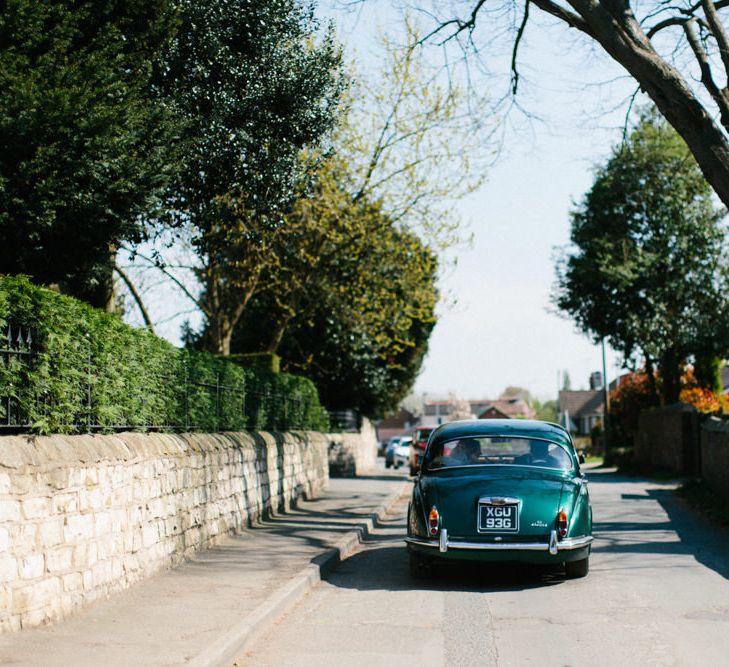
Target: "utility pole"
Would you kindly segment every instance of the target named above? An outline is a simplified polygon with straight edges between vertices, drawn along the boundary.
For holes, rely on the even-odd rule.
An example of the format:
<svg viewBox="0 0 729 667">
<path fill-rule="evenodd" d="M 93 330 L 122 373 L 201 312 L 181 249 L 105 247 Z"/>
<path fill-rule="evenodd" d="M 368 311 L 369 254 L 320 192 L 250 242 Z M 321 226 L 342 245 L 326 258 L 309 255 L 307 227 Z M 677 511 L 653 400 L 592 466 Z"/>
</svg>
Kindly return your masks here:
<svg viewBox="0 0 729 667">
<path fill-rule="evenodd" d="M 609 424 L 609 403 L 608 382 L 606 366 L 605 341 L 604 336 L 601 340 L 602 354 L 603 389 L 603 405 L 604 411 L 603 422 L 604 456 L 607 461 L 608 457 L 610 445 Z"/>
</svg>

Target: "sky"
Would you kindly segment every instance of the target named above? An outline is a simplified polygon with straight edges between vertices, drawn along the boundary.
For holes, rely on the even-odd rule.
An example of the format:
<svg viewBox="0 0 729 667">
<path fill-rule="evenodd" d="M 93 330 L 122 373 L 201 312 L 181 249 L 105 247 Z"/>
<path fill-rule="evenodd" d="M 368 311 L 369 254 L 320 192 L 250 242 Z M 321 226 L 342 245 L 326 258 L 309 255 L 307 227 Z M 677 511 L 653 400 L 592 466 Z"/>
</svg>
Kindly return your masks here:
<svg viewBox="0 0 729 667">
<path fill-rule="evenodd" d="M 553 19 L 540 16 L 535 8 L 519 54 L 521 82 L 517 100 L 535 119 L 513 110 L 504 120 L 507 127 L 497 160 L 489 169 L 484 185 L 469 197 L 455 204 L 458 213 L 473 235 L 472 247 L 457 251 L 457 265 L 443 275 L 440 287 L 456 304 L 441 307 L 424 364 L 413 391 L 430 397 L 495 398 L 508 386 L 523 386 L 541 400 L 556 398 L 559 374 L 567 370 L 573 388 L 587 388 L 590 373 L 601 368 L 601 352 L 571 322 L 556 314 L 549 300 L 554 281 L 554 249 L 569 242 L 569 210 L 591 186 L 594 167 L 606 159 L 612 146 L 622 138 L 628 98 L 635 86 L 615 64 Z M 342 12 L 336 0 L 320 0 L 320 17 L 336 21 L 338 36 L 361 72 L 377 66 L 376 34 L 384 27 L 398 35 L 399 17 L 386 0 L 365 0 L 356 12 Z M 144 286 L 161 335 L 179 345 L 181 322 L 188 317 L 195 327 L 201 320 L 178 293 L 173 296 L 159 283 Z M 489 67 L 501 77 L 474 79 L 474 86 L 489 86 L 497 95 L 507 89 L 510 51 L 504 47 L 483 53 Z M 608 348 L 607 361 L 608 381 L 617 375 L 620 359 Z"/>
<path fill-rule="evenodd" d="M 612 146 L 621 139 L 628 105 L 625 101 L 635 88 L 619 68 L 552 20 L 537 16 L 527 31 L 520 53 L 522 79 L 518 102 L 539 120 L 530 120 L 518 112 L 512 112 L 502 149 L 483 186 L 456 207 L 473 234 L 472 248 L 458 251 L 458 264 L 443 277 L 441 288 L 457 300 L 454 307 L 441 307 L 422 370 L 413 392 L 433 397 L 495 398 L 508 386 L 523 386 L 542 400 L 556 398 L 560 373 L 568 371 L 573 389 L 588 388 L 590 372 L 602 369 L 601 350 L 551 307 L 550 294 L 555 280 L 554 263 L 555 249 L 569 242 L 569 210 L 592 185 L 593 168 L 607 157 Z M 323 14 L 336 20 L 341 40 L 358 55 L 358 66 L 365 68 L 375 52 L 374 37 L 383 24 L 396 31 L 397 17 L 383 1 L 363 4 L 357 14 L 345 14 L 333 8 Z M 508 73 L 509 52 L 488 53 L 490 68 Z M 610 381 L 619 371 L 620 358 L 607 348 L 607 374 Z M 485 78 L 476 84 L 503 88 L 509 80 L 501 77 L 500 81 Z"/>
</svg>

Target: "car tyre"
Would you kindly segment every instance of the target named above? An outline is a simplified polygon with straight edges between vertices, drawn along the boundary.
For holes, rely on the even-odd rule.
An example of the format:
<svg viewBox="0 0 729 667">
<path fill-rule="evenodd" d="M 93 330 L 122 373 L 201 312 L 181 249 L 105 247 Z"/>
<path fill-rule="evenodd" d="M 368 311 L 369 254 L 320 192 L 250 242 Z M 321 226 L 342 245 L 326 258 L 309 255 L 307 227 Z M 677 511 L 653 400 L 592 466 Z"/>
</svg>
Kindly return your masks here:
<svg viewBox="0 0 729 667">
<path fill-rule="evenodd" d="M 388 461 L 385 462 L 385 467 L 388 468 L 390 468 L 392 465 L 392 463 Z"/>
<path fill-rule="evenodd" d="M 589 557 L 579 560 L 565 563 L 565 571 L 568 579 L 572 579 L 585 577 L 589 571 Z"/>
<path fill-rule="evenodd" d="M 410 576 L 414 579 L 426 579 L 432 577 L 432 565 L 428 559 L 416 552 L 410 550 L 409 555 L 409 564 Z"/>
</svg>

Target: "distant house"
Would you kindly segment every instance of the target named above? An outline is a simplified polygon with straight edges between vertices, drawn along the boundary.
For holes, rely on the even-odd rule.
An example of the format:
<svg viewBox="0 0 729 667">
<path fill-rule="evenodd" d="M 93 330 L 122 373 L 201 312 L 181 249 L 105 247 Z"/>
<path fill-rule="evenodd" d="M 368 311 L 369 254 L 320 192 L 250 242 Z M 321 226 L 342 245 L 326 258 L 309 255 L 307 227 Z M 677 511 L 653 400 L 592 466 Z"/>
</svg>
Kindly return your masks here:
<svg viewBox="0 0 729 667">
<path fill-rule="evenodd" d="M 507 414 L 503 412 L 493 405 L 489 405 L 479 414 L 477 416 L 478 419 L 506 419 L 511 418 Z"/>
<path fill-rule="evenodd" d="M 420 425 L 433 427 L 451 421 L 455 418 L 465 418 L 463 404 L 467 404 L 470 408 L 471 417 L 482 419 L 491 418 L 521 418 L 532 419 L 536 417 L 536 413 L 523 399 L 516 397 L 501 397 L 497 399 L 475 399 L 466 401 L 446 400 L 433 400 L 424 402 L 423 414 L 420 419 Z"/>
<path fill-rule="evenodd" d="M 722 386 L 722 394 L 729 394 L 729 365 L 723 367 L 720 371 L 720 375 Z"/>
<path fill-rule="evenodd" d="M 504 396 L 490 402 L 492 408 L 504 414 L 509 418 L 516 419 L 536 419 L 536 411 L 525 401 L 521 398 Z"/>
<path fill-rule="evenodd" d="M 398 413 L 379 422 L 376 427 L 378 440 L 381 442 L 387 442 L 390 438 L 398 436 L 408 435 L 414 426 L 416 421 L 415 415 L 409 411 L 401 408 Z"/>
<path fill-rule="evenodd" d="M 594 426 L 602 423 L 604 413 L 603 396 L 602 390 L 580 390 L 576 391 L 566 390 L 560 390 L 558 397 L 557 415 L 559 423 L 569 428 L 570 431 L 579 435 L 589 435 Z"/>
</svg>

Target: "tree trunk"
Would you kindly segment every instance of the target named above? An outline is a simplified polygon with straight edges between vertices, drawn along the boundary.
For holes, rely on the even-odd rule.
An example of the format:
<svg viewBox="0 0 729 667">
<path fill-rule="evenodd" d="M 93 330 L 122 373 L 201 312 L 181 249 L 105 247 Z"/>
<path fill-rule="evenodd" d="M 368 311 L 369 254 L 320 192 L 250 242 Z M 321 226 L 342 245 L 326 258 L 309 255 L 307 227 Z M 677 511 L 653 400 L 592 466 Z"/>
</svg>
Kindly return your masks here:
<svg viewBox="0 0 729 667">
<path fill-rule="evenodd" d="M 664 404 L 671 405 L 679 402 L 679 397 L 681 389 L 681 384 L 680 384 L 683 367 L 682 360 L 675 350 L 667 350 L 661 357 L 660 364 L 660 368 L 662 380 L 662 394 Z"/>
<path fill-rule="evenodd" d="M 666 119 L 686 142 L 706 178 L 724 204 L 729 208 L 729 144 L 721 128 L 712 118 L 692 91 L 678 70 L 662 59 L 655 49 L 630 10 L 619 2 L 609 12 L 604 3 L 598 3 L 591 0 L 568 0 L 570 4 L 584 20 L 592 34 L 610 56 L 625 68 L 651 98 Z"/>
<path fill-rule="evenodd" d="M 652 400 L 655 406 L 660 404 L 660 399 L 657 386 L 655 374 L 655 368 L 651 358 L 646 355 L 645 368 L 647 376 L 649 387 L 651 391 Z"/>
</svg>

